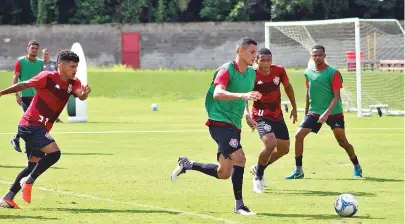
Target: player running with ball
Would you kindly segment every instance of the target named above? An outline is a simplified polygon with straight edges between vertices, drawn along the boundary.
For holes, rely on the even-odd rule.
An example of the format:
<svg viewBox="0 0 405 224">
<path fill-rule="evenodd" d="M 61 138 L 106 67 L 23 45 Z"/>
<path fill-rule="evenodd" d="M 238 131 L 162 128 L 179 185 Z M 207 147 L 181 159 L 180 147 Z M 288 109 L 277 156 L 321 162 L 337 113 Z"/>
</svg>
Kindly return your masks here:
<svg viewBox="0 0 405 224">
<path fill-rule="evenodd" d="M 255 213 L 250 211 L 248 207 L 244 205 L 242 197 L 242 190 L 244 170 L 246 159 L 241 143 L 241 121 L 243 117 L 246 100 L 260 100 L 261 94 L 256 91 L 252 91 L 254 87 L 255 73 L 252 66 L 256 57 L 257 44 L 254 40 L 245 37 L 239 40 L 236 51 L 237 55 L 235 60 L 228 62 L 223 65 L 215 72 L 213 81 L 210 86 L 206 95 L 205 105 L 208 116 L 208 120 L 205 124 L 209 127 L 209 131 L 212 138 L 218 145 L 217 154 L 217 160 L 219 164 L 208 164 L 195 162 L 190 160 L 186 157 L 180 157 L 176 167 L 171 176 L 172 181 L 176 180 L 178 176 L 184 173 L 188 170 L 194 170 L 218 179 L 227 179 L 231 177 L 233 186 L 233 190 L 235 201 L 234 213 L 244 215 L 255 215 Z"/>
</svg>

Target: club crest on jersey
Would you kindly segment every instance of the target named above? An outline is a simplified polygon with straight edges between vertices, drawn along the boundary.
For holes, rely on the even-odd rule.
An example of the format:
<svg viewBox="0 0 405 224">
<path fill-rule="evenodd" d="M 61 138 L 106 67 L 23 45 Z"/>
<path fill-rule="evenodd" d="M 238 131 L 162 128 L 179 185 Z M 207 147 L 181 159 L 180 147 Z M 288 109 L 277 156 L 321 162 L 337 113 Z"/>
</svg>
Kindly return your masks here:
<svg viewBox="0 0 405 224">
<path fill-rule="evenodd" d="M 238 147 L 238 140 L 236 139 L 231 139 L 229 143 L 231 147 L 236 148 Z"/>
<path fill-rule="evenodd" d="M 72 84 L 69 84 L 67 92 L 70 93 L 72 92 Z"/>
<path fill-rule="evenodd" d="M 279 85 L 280 81 L 280 77 L 275 77 L 273 80 L 274 84 Z"/>
<path fill-rule="evenodd" d="M 269 124 L 265 124 L 263 128 L 265 131 L 270 132 L 272 129 L 270 125 Z"/>
</svg>

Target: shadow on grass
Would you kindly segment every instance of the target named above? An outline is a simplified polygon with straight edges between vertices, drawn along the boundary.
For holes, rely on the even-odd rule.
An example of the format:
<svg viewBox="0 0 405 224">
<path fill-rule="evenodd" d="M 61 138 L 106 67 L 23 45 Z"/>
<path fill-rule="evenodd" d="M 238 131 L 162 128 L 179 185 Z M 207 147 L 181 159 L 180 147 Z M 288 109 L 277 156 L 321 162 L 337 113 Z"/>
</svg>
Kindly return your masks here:
<svg viewBox="0 0 405 224">
<path fill-rule="evenodd" d="M 97 124 L 133 124 L 138 123 L 140 122 L 130 121 L 94 121 L 90 122 L 86 122 L 86 123 Z"/>
<path fill-rule="evenodd" d="M 267 192 L 266 193 L 282 194 L 287 195 L 294 195 L 313 196 L 338 196 L 343 193 L 340 192 L 328 191 L 322 191 L 302 190 L 290 190 L 280 191 L 274 192 L 276 191 L 270 189 L 265 191 Z M 372 196 L 372 197 L 376 196 L 376 194 L 367 192 L 359 192 L 353 191 L 351 192 L 347 192 L 357 196 Z"/>
<path fill-rule="evenodd" d="M 0 168 L 7 168 L 18 169 L 16 168 L 20 169 L 23 169 L 27 166 L 12 166 L 0 165 Z M 50 169 L 65 169 L 67 168 L 54 167 L 50 167 Z"/>
<path fill-rule="evenodd" d="M 350 178 L 344 179 L 336 179 L 339 180 L 360 180 L 374 182 L 404 182 L 404 180 L 398 179 L 379 178 L 373 177 L 362 177 L 364 178 L 356 179 L 348 179 Z"/>
<path fill-rule="evenodd" d="M 163 210 L 150 210 L 130 209 L 121 210 L 109 209 L 96 209 L 82 208 L 84 209 L 76 208 L 41 208 L 41 211 L 45 210 L 46 211 L 58 211 L 74 213 L 131 213 L 135 214 L 139 213 L 148 214 L 156 214 L 160 213 L 165 214 L 180 214 L 182 213 Z"/>
<path fill-rule="evenodd" d="M 326 215 L 322 214 L 315 215 L 317 214 L 311 215 L 313 214 L 292 214 L 268 213 L 258 213 L 257 216 L 263 216 L 287 218 L 304 218 L 318 220 L 340 220 L 344 218 L 339 216 L 335 214 Z M 351 219 L 355 220 L 358 219 L 377 220 L 386 219 L 384 218 L 375 218 L 368 216 L 352 216 L 354 217 L 346 218 L 344 219 Z"/>
<path fill-rule="evenodd" d="M 13 220 L 20 219 L 28 219 L 45 220 L 58 220 L 58 218 L 52 218 L 40 216 L 27 216 L 11 215 L 0 215 L 0 220 L 5 219 L 15 219 Z"/>
<path fill-rule="evenodd" d="M 74 156 L 79 155 L 79 156 L 94 155 L 114 155 L 116 154 L 104 153 L 76 153 L 62 152 L 62 155 L 69 155 Z"/>
</svg>

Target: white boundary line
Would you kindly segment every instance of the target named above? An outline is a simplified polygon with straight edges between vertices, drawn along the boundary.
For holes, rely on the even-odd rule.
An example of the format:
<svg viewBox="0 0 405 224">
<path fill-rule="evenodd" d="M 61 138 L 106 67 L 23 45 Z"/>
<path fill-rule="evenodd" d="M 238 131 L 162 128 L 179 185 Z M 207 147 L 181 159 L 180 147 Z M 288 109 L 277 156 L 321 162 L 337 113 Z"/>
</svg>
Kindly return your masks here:
<svg viewBox="0 0 405 224">
<path fill-rule="evenodd" d="M 187 133 L 194 132 L 192 133 L 201 132 L 208 132 L 208 130 L 206 129 L 197 129 L 192 130 L 128 130 L 108 131 L 79 131 L 59 132 L 51 132 L 51 134 L 129 134 L 148 133 Z M 404 128 L 346 128 L 346 130 L 397 130 L 405 130 Z M 2 132 L 4 133 L 0 133 L 0 135 L 15 135 L 16 132 Z M 296 129 L 289 129 L 292 130 L 298 130 Z"/>
<path fill-rule="evenodd" d="M 133 202 L 128 202 L 120 201 L 112 199 L 104 198 L 97 197 L 83 194 L 74 192 L 63 191 L 57 190 L 41 187 L 33 187 L 42 191 L 44 191 L 51 192 L 64 195 L 68 195 L 77 197 L 81 198 L 85 198 L 95 200 L 114 203 L 130 205 L 137 207 L 141 207 L 150 209 L 163 210 L 169 212 L 177 213 L 185 215 L 193 216 L 216 221 L 221 222 L 232 224 L 236 224 L 239 223 L 232 220 L 223 218 L 219 218 L 212 216 L 197 213 L 193 212 L 189 212 L 168 208 L 166 208 L 155 206 L 144 204 L 137 203 Z M 13 183 L 11 183 L 6 181 L 0 180 L 0 183 L 9 185 Z"/>
</svg>

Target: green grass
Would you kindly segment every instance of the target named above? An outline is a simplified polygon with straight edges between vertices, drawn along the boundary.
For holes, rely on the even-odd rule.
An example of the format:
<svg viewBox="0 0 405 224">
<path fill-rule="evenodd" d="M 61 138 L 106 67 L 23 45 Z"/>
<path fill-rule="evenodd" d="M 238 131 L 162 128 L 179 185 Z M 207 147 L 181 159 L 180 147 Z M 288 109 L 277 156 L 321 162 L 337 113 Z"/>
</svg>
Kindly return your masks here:
<svg viewBox="0 0 405 224">
<path fill-rule="evenodd" d="M 292 152 L 267 169 L 265 176 L 270 186 L 262 196 L 252 193 L 252 177 L 246 169 L 244 180 L 244 196 L 246 204 L 253 210 L 259 213 L 256 217 L 242 217 L 233 215 L 233 194 L 230 180 L 219 181 L 196 172 L 188 172 L 175 183 L 170 182 L 169 176 L 179 155 L 186 155 L 190 158 L 202 162 L 216 162 L 216 145 L 211 139 L 204 124 L 206 117 L 203 104 L 206 89 L 212 78 L 212 71 L 126 71 L 119 68 L 114 71 L 91 69 L 88 78 L 94 91 L 88 101 L 89 109 L 89 123 L 75 124 L 70 123 L 56 124 L 52 132 L 63 153 L 61 160 L 51 169 L 39 178 L 33 191 L 33 204 L 24 204 L 19 195 L 16 201 L 25 209 L 19 210 L 0 209 L 0 223 L 25 223 L 30 222 L 53 223 L 222 223 L 221 218 L 237 223 L 354 223 L 403 223 L 404 197 L 403 179 L 404 175 L 403 117 L 376 117 L 358 118 L 353 114 L 346 114 L 347 134 L 350 142 L 354 145 L 363 168 L 365 178 L 358 180 L 352 179 L 352 167 L 343 149 L 339 148 L 328 127 L 324 127 L 318 135 L 310 135 L 305 143 L 304 169 L 307 177 L 302 180 L 286 181 L 282 178 L 290 173 L 294 165 L 294 156 Z M 0 156 L 2 160 L 0 167 L 0 181 L 11 182 L 25 164 L 25 156 L 13 151 L 8 140 L 16 129 L 16 125 L 22 114 L 16 104 L 13 96 L 0 97 Z M 340 193 L 352 192 L 359 200 L 359 210 L 355 217 L 343 219 L 337 216 L 333 209 L 334 200 Z M 247 157 L 247 166 L 255 164 L 262 145 L 257 135 L 244 126 L 242 141 Z M 300 71 L 289 71 L 290 79 L 294 86 L 300 108 L 304 106 L 304 82 Z M 167 131 L 171 130 L 192 130 L 188 132 L 154 132 L 66 134 L 60 132 L 143 131 Z M 11 72 L 0 72 L 0 89 L 7 87 L 11 81 Z M 152 103 L 159 103 L 159 112 L 152 112 L 149 108 Z M 298 126 L 288 122 L 291 137 Z M 0 183 L 0 193 L 7 191 L 9 184 Z M 65 111 L 61 117 L 65 122 L 67 118 Z M 304 114 L 299 114 L 300 121 Z"/>
</svg>

